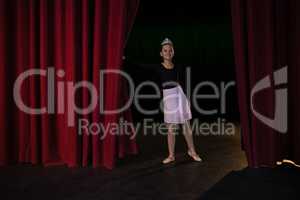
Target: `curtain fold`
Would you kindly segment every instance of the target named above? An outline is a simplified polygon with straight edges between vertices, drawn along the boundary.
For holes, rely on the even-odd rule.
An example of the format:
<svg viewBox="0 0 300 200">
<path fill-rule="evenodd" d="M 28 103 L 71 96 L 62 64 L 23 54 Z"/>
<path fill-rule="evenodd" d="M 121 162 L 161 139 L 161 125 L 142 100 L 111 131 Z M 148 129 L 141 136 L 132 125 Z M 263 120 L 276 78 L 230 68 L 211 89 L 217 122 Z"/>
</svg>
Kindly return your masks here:
<svg viewBox="0 0 300 200">
<path fill-rule="evenodd" d="M 106 125 L 113 123 L 118 123 L 119 117 L 131 121 L 130 109 L 114 114 L 101 114 L 99 108 L 102 103 L 105 109 L 116 109 L 126 101 L 126 91 L 121 83 L 120 74 L 107 74 L 102 81 L 99 70 L 112 69 L 118 70 L 122 69 L 122 59 L 125 42 L 134 20 L 138 6 L 139 0 L 40 0 L 16 0 L 8 1 L 0 0 L 0 82 L 0 92 L 1 96 L 0 105 L 0 165 L 12 163 L 28 163 L 48 165 L 65 164 L 70 167 L 81 166 L 87 166 L 91 163 L 94 167 L 103 166 L 110 169 L 114 167 L 117 159 L 123 157 L 127 154 L 137 154 L 137 146 L 134 139 L 130 139 L 130 135 L 120 135 L 108 134 L 103 138 L 104 133 L 100 131 L 97 135 L 79 127 L 79 120 L 86 120 L 90 124 L 94 123 Z M 20 91 L 21 100 L 30 108 L 42 108 L 46 113 L 37 115 L 26 113 L 19 108 L 14 100 L 14 92 L 15 82 L 21 74 L 29 70 L 39 70 L 41 74 L 33 74 L 23 81 Z M 74 91 L 77 83 L 94 85 L 97 97 L 96 102 L 90 90 L 81 88 Z M 82 108 L 87 108 L 93 101 L 97 103 L 92 112 L 83 112 L 79 114 L 72 111 Z M 101 86 L 104 91 L 101 97 Z"/>
<path fill-rule="evenodd" d="M 300 133 L 297 129 L 297 122 L 300 118 L 298 103 L 300 98 L 299 93 L 299 81 L 300 53 L 299 49 L 300 43 L 298 35 L 300 34 L 300 18 L 299 14 L 300 5 L 299 1 L 293 0 L 282 1 L 280 0 L 231 0 L 231 9 L 235 59 L 241 126 L 243 149 L 244 149 L 248 160 L 249 166 L 253 167 L 266 166 L 276 166 L 276 162 L 285 159 L 289 159 L 299 163 L 300 161 L 300 148 L 296 141 L 300 141 Z M 261 88 L 254 92 L 254 89 Z M 288 112 L 284 112 L 286 107 Z M 275 123 L 271 123 L 274 119 Z"/>
</svg>

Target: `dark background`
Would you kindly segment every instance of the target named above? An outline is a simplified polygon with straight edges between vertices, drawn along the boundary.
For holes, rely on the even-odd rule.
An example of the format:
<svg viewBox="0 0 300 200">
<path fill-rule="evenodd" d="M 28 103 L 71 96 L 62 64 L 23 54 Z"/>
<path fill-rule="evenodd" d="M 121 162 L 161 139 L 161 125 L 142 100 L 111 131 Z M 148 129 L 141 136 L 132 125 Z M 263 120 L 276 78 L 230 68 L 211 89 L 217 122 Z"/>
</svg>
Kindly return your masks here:
<svg viewBox="0 0 300 200">
<path fill-rule="evenodd" d="M 160 42 L 167 37 L 173 41 L 175 48 L 175 53 L 174 62 L 191 68 L 192 74 L 192 89 L 198 82 L 208 81 L 212 81 L 217 85 L 219 90 L 221 82 L 227 83 L 235 80 L 232 32 L 231 27 L 230 1 L 226 0 L 198 1 L 182 1 L 181 3 L 170 1 L 147 1 L 141 0 L 135 23 L 128 39 L 125 51 L 126 63 L 149 64 L 156 64 L 161 62 L 160 55 Z M 214 120 L 218 117 L 229 119 L 227 120 L 237 121 L 239 117 L 236 90 L 236 85 L 228 90 L 226 100 L 226 114 L 220 114 L 220 100 L 211 99 L 198 101 L 201 108 L 206 109 L 218 109 L 218 115 L 203 116 L 192 107 L 193 117 Z M 150 80 L 155 82 L 158 80 L 155 74 L 138 67 L 138 65 L 126 64 L 125 68 L 134 80 L 135 84 L 139 84 L 141 81 Z M 133 112 L 134 120 L 138 121 L 144 118 L 162 119 L 162 113 L 151 116 L 146 116 L 139 112 L 133 107 Z M 142 100 L 141 105 L 145 108 L 154 108 L 158 106 L 159 100 Z M 200 90 L 201 94 L 208 94 L 212 93 L 212 89 L 207 87 Z M 141 91 L 145 94 L 153 92 L 150 88 L 146 88 Z"/>
</svg>

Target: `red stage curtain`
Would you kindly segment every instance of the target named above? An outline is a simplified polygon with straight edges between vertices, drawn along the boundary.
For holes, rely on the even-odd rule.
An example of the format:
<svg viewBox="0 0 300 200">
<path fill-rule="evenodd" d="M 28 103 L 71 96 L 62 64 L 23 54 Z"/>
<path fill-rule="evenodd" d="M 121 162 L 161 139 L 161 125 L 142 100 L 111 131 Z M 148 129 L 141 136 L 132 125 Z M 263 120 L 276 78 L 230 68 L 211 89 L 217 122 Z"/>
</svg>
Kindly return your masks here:
<svg viewBox="0 0 300 200">
<path fill-rule="evenodd" d="M 300 98 L 299 90 L 300 88 L 300 25 L 300 2 L 296 0 L 231 0 L 234 47 L 239 104 L 241 123 L 241 127 L 243 142 L 243 147 L 247 155 L 249 166 L 253 167 L 266 166 L 275 166 L 277 161 L 282 161 L 282 159 L 288 159 L 300 164 L 300 134 L 299 130 L 300 108 L 299 104 Z M 253 103 L 255 110 L 270 119 L 275 118 L 275 106 L 279 99 L 276 100 L 276 93 L 287 91 L 288 118 L 287 119 L 287 132 L 283 131 L 278 131 L 268 126 L 256 117 L 252 112 L 250 99 L 251 91 L 258 82 L 269 74 L 271 86 L 256 93 L 253 99 Z M 273 72 L 283 68 L 287 65 L 287 84 L 277 84 Z M 284 109 L 285 104 L 281 102 L 280 105 Z M 277 124 L 284 122 L 284 117 Z"/>
<path fill-rule="evenodd" d="M 100 74 L 99 69 L 120 69 L 125 42 L 133 23 L 138 6 L 138 0 L 12 0 L 8 1 L 0 0 L 0 93 L 1 97 L 0 104 L 0 164 L 19 163 L 28 163 L 48 165 L 66 164 L 71 167 L 78 166 L 87 166 L 90 162 L 94 167 L 101 166 L 111 169 L 115 166 L 116 159 L 130 153 L 137 153 L 137 147 L 135 141 L 130 139 L 128 135 L 121 135 L 109 134 L 103 139 L 98 135 L 85 134 L 79 135 L 78 124 L 78 119 L 87 119 L 91 122 L 107 124 L 118 121 L 121 116 L 127 121 L 131 120 L 130 109 L 118 114 L 103 115 L 99 110 L 99 98 L 105 109 L 113 109 L 117 108 L 126 101 L 120 76 L 115 74 L 108 74 L 103 82 L 104 96 L 100 96 Z M 29 69 L 49 69 L 49 67 L 55 67 L 55 113 L 38 115 L 26 114 L 17 107 L 13 99 L 13 90 L 15 81 L 20 74 Z M 79 115 L 75 114 L 75 124 L 72 128 L 67 122 L 72 118 L 67 112 L 74 109 L 73 100 L 68 99 L 68 83 L 77 83 L 81 81 L 90 81 L 96 88 L 98 93 L 97 106 L 92 113 Z M 49 100 L 47 89 L 48 85 L 46 76 L 30 76 L 21 87 L 22 99 L 26 105 L 35 108 L 47 107 Z M 87 89 L 81 89 L 76 93 L 74 102 L 78 108 L 87 107 L 91 101 L 91 95 Z M 61 92 L 56 88 L 59 83 L 64 85 L 65 90 Z M 57 112 L 58 107 L 65 107 L 66 111 L 62 114 Z M 57 74 L 59 69 L 64 70 L 64 76 L 59 77 Z M 58 98 L 65 100 L 59 103 Z"/>
</svg>

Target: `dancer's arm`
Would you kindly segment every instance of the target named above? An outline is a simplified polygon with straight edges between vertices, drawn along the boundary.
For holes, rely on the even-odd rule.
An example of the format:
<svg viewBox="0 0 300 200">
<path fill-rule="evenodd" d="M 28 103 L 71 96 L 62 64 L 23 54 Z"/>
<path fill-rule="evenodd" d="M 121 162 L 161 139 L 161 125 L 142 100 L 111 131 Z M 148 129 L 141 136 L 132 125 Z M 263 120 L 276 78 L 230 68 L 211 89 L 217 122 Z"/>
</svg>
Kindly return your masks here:
<svg viewBox="0 0 300 200">
<path fill-rule="evenodd" d="M 190 77 L 188 77 L 192 75 L 190 74 L 188 74 L 187 68 L 184 67 L 184 65 L 178 65 L 178 67 L 177 74 L 178 72 L 177 80 L 180 85 L 186 94 L 187 91 L 186 90 L 189 83 L 188 83 L 190 80 L 189 81 Z"/>
<path fill-rule="evenodd" d="M 151 80 L 155 82 L 159 82 L 159 74 L 158 67 L 160 67 L 156 64 L 149 64 L 139 63 L 135 62 L 130 59 L 126 58 L 123 58 L 123 60 L 124 70 L 130 73 L 131 72 L 133 73 L 131 74 L 141 75 L 141 77 L 145 78 L 146 76 L 147 80 Z"/>
</svg>

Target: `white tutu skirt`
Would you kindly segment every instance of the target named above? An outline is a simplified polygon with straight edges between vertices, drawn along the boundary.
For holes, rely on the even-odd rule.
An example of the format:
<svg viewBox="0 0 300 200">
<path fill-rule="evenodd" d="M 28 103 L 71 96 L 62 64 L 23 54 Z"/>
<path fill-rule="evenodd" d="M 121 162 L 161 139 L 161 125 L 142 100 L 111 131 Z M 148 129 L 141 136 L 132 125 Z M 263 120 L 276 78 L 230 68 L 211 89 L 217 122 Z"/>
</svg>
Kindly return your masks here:
<svg viewBox="0 0 300 200">
<path fill-rule="evenodd" d="M 190 105 L 187 98 L 182 89 L 180 85 L 176 87 L 168 89 L 163 89 L 163 102 L 164 118 L 164 122 L 167 123 L 183 124 L 184 123 L 192 118 L 191 110 L 190 109 Z"/>
</svg>

